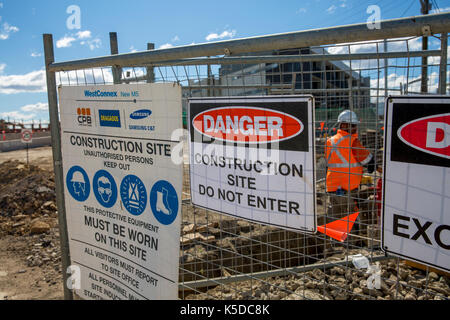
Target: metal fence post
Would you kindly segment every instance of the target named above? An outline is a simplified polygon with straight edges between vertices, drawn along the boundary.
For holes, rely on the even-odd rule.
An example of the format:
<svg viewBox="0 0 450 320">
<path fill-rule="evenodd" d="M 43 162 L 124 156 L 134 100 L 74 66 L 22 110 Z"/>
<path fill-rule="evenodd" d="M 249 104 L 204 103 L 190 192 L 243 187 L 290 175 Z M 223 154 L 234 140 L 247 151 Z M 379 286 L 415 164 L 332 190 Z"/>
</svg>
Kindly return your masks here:
<svg viewBox="0 0 450 320">
<path fill-rule="evenodd" d="M 151 83 L 155 82 L 155 80 L 154 67 L 147 67 L 146 69 L 147 79 L 147 83 Z M 153 43 L 147 43 L 147 50 L 154 50 L 155 46 L 155 44 Z"/>
<path fill-rule="evenodd" d="M 388 85 L 388 59 L 384 59 L 384 97 L 386 98 L 388 95 L 388 89 L 387 91 Z M 384 53 L 388 52 L 388 46 L 387 41 L 385 38 L 383 42 L 384 51 L 383 51 Z"/>
<path fill-rule="evenodd" d="M 118 48 L 117 33 L 115 32 L 111 32 L 109 33 L 110 37 L 110 49 L 111 55 L 116 55 L 120 52 L 118 52 Z M 114 84 L 120 84 L 121 76 L 121 68 L 113 65 L 112 69 L 113 79 Z"/>
<path fill-rule="evenodd" d="M 44 34 L 43 38 L 45 57 L 47 88 L 49 112 L 49 117 L 51 125 L 51 133 L 53 160 L 55 179 L 56 198 L 58 211 L 58 217 L 60 237 L 61 257 L 63 278 L 64 296 L 65 300 L 73 300 L 73 293 L 67 286 L 67 280 L 68 278 L 67 269 L 70 265 L 70 257 L 65 206 L 63 182 L 64 183 L 62 163 L 61 142 L 61 136 L 58 107 L 55 72 L 49 71 L 49 65 L 54 62 L 54 58 L 53 39 L 51 34 Z"/>
<path fill-rule="evenodd" d="M 445 95 L 447 91 L 447 61 L 448 47 L 447 49 L 448 43 L 448 34 L 446 33 L 442 33 L 441 36 L 441 51 L 440 64 L 439 85 L 439 93 L 443 95 Z"/>
</svg>

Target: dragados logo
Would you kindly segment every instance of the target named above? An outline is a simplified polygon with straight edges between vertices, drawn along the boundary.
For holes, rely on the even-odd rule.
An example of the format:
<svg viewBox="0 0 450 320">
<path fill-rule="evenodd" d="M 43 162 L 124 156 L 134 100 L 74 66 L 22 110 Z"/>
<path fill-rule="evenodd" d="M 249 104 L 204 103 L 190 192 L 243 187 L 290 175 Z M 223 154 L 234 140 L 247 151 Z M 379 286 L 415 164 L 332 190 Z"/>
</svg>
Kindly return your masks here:
<svg viewBox="0 0 450 320">
<path fill-rule="evenodd" d="M 120 113 L 119 110 L 99 110 L 99 114 L 100 126 L 111 127 L 121 127 L 120 117 Z"/>
<path fill-rule="evenodd" d="M 257 107 L 239 106 L 213 108 L 195 116 L 192 123 L 194 129 L 205 136 L 224 141 L 242 143 L 268 143 L 286 140 L 294 137 L 300 134 L 304 129 L 303 123 L 295 117 L 286 113 L 269 109 Z"/>
<path fill-rule="evenodd" d="M 144 119 L 148 117 L 152 114 L 152 111 L 148 109 L 142 109 L 140 110 L 134 111 L 134 112 L 130 114 L 130 119 L 137 120 Z"/>
</svg>

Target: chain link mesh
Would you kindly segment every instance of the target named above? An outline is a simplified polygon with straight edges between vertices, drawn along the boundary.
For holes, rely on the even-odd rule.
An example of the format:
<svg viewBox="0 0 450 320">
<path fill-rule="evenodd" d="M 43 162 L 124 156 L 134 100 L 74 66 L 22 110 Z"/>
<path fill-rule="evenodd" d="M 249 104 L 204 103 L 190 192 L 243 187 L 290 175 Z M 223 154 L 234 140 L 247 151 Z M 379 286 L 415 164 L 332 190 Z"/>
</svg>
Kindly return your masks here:
<svg viewBox="0 0 450 320">
<path fill-rule="evenodd" d="M 315 120 L 317 196 L 318 225 L 328 218 L 332 200 L 325 190 L 326 162 L 324 158 L 326 139 L 336 133 L 336 122 L 338 114 L 347 108 L 355 111 L 360 119 L 359 136 L 362 143 L 373 155 L 379 170 L 371 174 L 365 172 L 357 195 L 348 194 L 344 204 L 348 209 L 346 214 L 351 214 L 356 201 L 360 214 L 353 229 L 345 241 L 339 242 L 319 233 L 312 235 L 294 232 L 237 219 L 193 206 L 190 201 L 188 151 L 187 134 L 185 138 L 185 154 L 181 235 L 180 244 L 179 299 L 186 299 L 448 299 L 450 295 L 448 275 L 395 257 L 386 256 L 380 249 L 380 222 L 377 183 L 381 176 L 382 164 L 384 100 L 388 95 L 421 94 L 422 56 L 428 56 L 426 85 L 428 94 L 437 94 L 439 85 L 440 57 L 436 52 L 441 44 L 438 38 L 431 38 L 435 53 L 426 52 L 421 54 L 421 38 L 402 38 L 265 52 L 229 57 L 208 57 L 119 69 L 121 83 L 153 82 L 178 82 L 183 87 L 183 124 L 187 127 L 187 104 L 190 97 L 233 96 L 258 96 L 312 94 L 315 98 Z M 58 73 L 57 79 L 61 86 L 114 84 L 113 68 L 99 68 Z M 357 262 L 361 255 L 369 260 L 369 267 L 358 268 Z M 447 64 L 445 70 L 448 84 L 449 71 Z M 286 56 L 298 61 L 286 62 Z M 258 62 L 251 63 L 256 56 Z"/>
</svg>

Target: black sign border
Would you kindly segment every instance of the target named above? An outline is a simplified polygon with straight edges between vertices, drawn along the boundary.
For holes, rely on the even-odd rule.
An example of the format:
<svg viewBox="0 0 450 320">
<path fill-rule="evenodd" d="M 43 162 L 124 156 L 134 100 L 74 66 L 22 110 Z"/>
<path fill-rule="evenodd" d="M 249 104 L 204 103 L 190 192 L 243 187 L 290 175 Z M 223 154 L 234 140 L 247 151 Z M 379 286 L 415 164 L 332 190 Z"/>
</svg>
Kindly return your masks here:
<svg viewBox="0 0 450 320">
<path fill-rule="evenodd" d="M 257 100 L 264 102 L 260 100 L 278 99 L 311 99 L 312 108 L 311 113 L 312 146 L 313 150 L 312 152 L 314 158 L 312 162 L 313 168 L 313 181 L 316 182 L 315 162 L 316 154 L 314 129 L 315 123 L 315 115 L 314 111 L 315 103 L 314 96 L 310 95 L 291 95 L 287 96 L 244 96 L 222 97 L 214 97 L 188 98 L 188 108 L 187 117 L 190 123 L 190 105 L 191 101 L 198 103 L 202 103 L 202 101 L 213 100 L 220 102 L 225 101 L 236 102 L 236 100 L 244 100 L 248 101 Z M 313 183 L 313 192 L 314 230 L 310 230 L 303 228 L 290 228 L 283 225 L 271 224 L 252 219 L 246 218 L 210 208 L 205 207 L 194 203 L 191 198 L 191 202 L 193 206 L 221 214 L 258 224 L 267 226 L 278 227 L 285 230 L 309 234 L 317 234 L 317 196 L 316 183 Z M 192 195 L 192 175 L 190 170 L 189 182 L 191 195 Z M 191 143 L 191 126 L 188 122 L 189 134 L 189 146 Z"/>
</svg>

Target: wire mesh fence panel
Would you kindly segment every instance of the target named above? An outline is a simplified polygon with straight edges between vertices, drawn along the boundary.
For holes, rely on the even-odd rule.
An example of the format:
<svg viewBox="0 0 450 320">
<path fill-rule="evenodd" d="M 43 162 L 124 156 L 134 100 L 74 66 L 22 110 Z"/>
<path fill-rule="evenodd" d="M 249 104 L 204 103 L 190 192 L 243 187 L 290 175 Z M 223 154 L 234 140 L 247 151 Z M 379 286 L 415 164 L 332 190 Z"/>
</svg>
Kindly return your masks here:
<svg viewBox="0 0 450 320">
<path fill-rule="evenodd" d="M 421 51 L 421 37 L 410 37 L 363 42 L 281 49 L 246 54 L 183 59 L 169 62 L 150 63 L 139 67 L 121 68 L 120 83 L 157 82 L 176 82 L 182 85 L 183 121 L 185 128 L 189 128 L 188 103 L 189 98 L 203 97 L 272 96 L 313 95 L 315 103 L 314 137 L 316 146 L 317 225 L 321 226 L 350 217 L 353 213 L 358 213 L 355 223 L 342 232 L 343 237 L 337 240 L 322 232 L 311 234 L 290 231 L 271 226 L 251 222 L 194 206 L 190 198 L 188 133 L 184 137 L 184 171 L 182 217 L 180 245 L 179 299 L 338 299 L 448 299 L 450 295 L 450 281 L 448 274 L 395 257 L 385 255 L 380 246 L 380 217 L 381 191 L 379 181 L 382 176 L 383 162 L 384 106 L 387 95 L 423 94 L 422 84 L 427 88 L 426 94 L 439 94 L 442 83 L 441 43 L 438 37 L 431 38 L 430 51 Z M 326 188 L 327 162 L 326 148 L 328 139 L 338 132 L 337 116 L 346 109 L 354 111 L 359 119 L 358 133 L 361 144 L 374 156 L 375 170 L 369 173 L 366 168 L 356 190 L 339 195 L 329 193 Z M 61 86 L 113 84 L 113 68 L 103 67 L 58 73 L 56 78 Z M 449 69 L 445 62 L 445 83 L 448 83 Z M 424 67 L 427 75 L 426 82 L 422 77 Z M 427 65 L 422 64 L 422 57 L 427 57 Z M 445 95 L 450 90 L 445 86 Z"/>
</svg>

